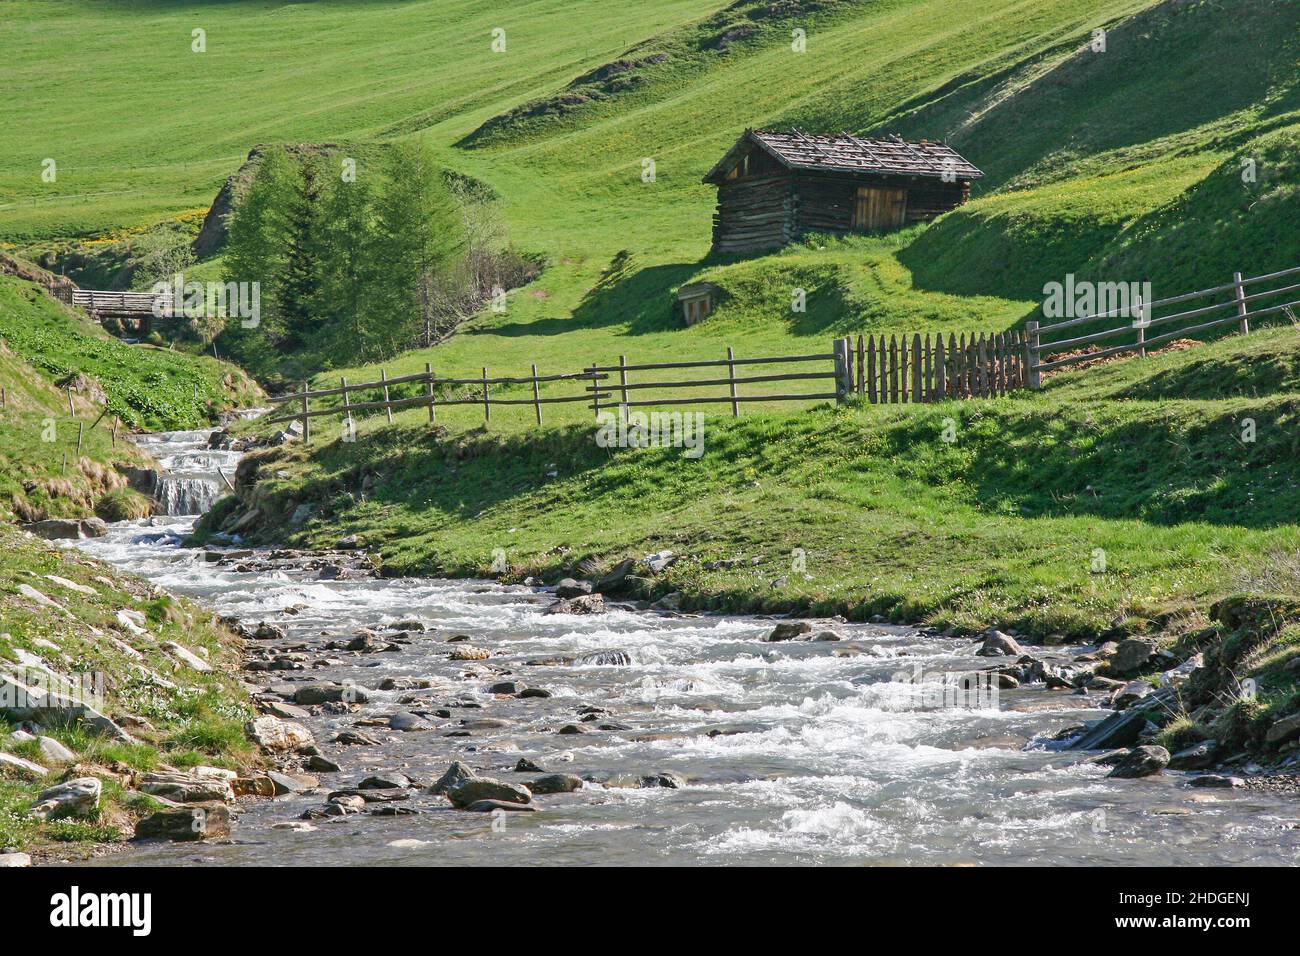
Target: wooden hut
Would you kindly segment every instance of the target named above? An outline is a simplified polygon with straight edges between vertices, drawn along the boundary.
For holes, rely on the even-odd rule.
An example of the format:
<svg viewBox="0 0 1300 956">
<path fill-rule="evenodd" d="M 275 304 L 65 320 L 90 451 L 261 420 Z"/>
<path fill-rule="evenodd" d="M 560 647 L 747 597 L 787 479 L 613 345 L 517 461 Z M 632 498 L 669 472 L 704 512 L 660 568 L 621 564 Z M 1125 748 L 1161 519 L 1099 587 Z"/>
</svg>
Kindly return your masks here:
<svg viewBox="0 0 1300 956">
<path fill-rule="evenodd" d="M 896 136 L 872 141 L 845 134 L 830 136 L 748 130 L 703 179 L 718 186 L 718 203 L 713 226 L 713 250 L 722 253 L 744 252 L 784 245 L 807 232 L 846 233 L 856 231 L 881 231 L 931 219 L 968 201 L 971 182 L 984 174 L 947 145 L 930 141 L 908 142 Z"/>
</svg>

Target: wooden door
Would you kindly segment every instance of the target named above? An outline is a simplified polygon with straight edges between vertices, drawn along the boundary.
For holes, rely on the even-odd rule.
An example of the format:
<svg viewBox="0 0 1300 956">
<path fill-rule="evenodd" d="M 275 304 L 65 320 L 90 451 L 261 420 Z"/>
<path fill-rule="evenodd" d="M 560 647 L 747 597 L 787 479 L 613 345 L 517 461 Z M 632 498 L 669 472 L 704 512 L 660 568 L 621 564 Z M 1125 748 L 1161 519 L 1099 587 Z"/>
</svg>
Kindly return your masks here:
<svg viewBox="0 0 1300 956">
<path fill-rule="evenodd" d="M 861 186 L 857 190 L 852 227 L 873 231 L 901 227 L 905 222 L 907 193 L 905 189 Z"/>
</svg>

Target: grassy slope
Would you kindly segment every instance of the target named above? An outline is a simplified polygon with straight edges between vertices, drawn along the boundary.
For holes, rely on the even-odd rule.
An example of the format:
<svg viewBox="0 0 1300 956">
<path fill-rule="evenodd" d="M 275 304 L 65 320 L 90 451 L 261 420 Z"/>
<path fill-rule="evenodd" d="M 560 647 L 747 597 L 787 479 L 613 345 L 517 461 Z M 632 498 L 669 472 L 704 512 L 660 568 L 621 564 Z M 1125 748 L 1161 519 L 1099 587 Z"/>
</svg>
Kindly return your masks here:
<svg viewBox="0 0 1300 956">
<path fill-rule="evenodd" d="M 103 807 L 90 817 L 41 824 L 24 813 L 36 793 L 60 779 L 63 769 L 52 765 L 44 783 L 11 775 L 0 777 L 0 845 L 47 850 L 52 842 L 109 842 L 131 833 L 131 818 L 157 807 L 148 797 L 128 796 L 117 776 L 126 771 L 151 769 L 162 763 L 183 767 L 196 765 L 249 766 L 257 759 L 243 732 L 243 722 L 253 715 L 233 674 L 238 662 L 237 644 L 230 633 L 212 623 L 211 614 L 73 552 L 64 552 L 0 523 L 0 669 L 21 674 L 18 649 L 37 655 L 59 674 L 99 673 L 108 689 L 104 712 L 119 720 L 129 715 L 145 719 L 149 726 L 130 728 L 139 744 L 111 742 L 74 725 L 46 727 L 45 732 L 67 745 L 79 758 L 76 776 L 96 775 L 105 780 Z M 163 641 L 174 641 L 208 658 L 215 670 L 205 675 L 179 666 L 161 647 Z M 0 716 L 0 749 L 27 759 L 45 763 L 33 744 L 12 744 L 7 738 L 12 726 Z M 124 608 L 146 614 L 148 637 L 132 636 L 117 620 L 116 613 Z M 37 589 L 69 611 L 69 617 L 16 593 L 22 583 Z M 104 638 L 104 631 L 135 647 L 144 656 L 135 659 Z M 90 596 L 48 579 L 46 575 L 62 577 L 94 591 Z M 54 642 L 57 652 L 39 644 L 37 640 Z M 177 686 L 170 689 L 152 674 Z"/>
</svg>

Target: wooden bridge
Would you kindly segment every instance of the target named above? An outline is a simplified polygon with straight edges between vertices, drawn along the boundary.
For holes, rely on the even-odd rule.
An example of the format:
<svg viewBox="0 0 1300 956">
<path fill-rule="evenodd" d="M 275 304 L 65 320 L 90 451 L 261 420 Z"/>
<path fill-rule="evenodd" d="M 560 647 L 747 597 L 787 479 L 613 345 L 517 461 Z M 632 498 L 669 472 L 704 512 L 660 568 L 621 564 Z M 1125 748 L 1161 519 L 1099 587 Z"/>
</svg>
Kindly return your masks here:
<svg viewBox="0 0 1300 956">
<path fill-rule="evenodd" d="M 169 318 L 174 316 L 173 299 L 170 293 L 125 292 L 82 289 L 72 290 L 71 304 L 85 309 L 93 319 L 102 323 L 106 319 L 115 319 L 127 330 L 141 336 L 147 335 L 151 330 L 153 319 L 161 317 Z"/>
</svg>

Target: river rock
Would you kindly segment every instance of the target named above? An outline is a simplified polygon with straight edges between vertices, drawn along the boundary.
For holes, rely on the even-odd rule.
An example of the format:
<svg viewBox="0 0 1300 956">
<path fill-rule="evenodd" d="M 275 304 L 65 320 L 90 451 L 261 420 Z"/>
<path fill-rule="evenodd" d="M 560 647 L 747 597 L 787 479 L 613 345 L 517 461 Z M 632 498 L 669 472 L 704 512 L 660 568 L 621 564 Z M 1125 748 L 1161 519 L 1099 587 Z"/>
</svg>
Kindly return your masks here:
<svg viewBox="0 0 1300 956">
<path fill-rule="evenodd" d="M 80 539 L 84 536 L 80 522 L 76 519 L 52 518 L 28 524 L 24 526 L 26 530 L 39 537 L 49 540 L 72 539 Z"/>
<path fill-rule="evenodd" d="M 406 712 L 399 712 L 394 714 L 389 718 L 388 725 L 390 729 L 407 732 L 429 729 L 429 724 L 417 715 Z"/>
<path fill-rule="evenodd" d="M 1161 774 L 1170 761 L 1170 753 L 1162 747 L 1150 745 L 1144 745 L 1133 748 L 1126 757 L 1115 766 L 1107 776 L 1114 778 L 1137 778 Z"/>
<path fill-rule="evenodd" d="M 228 808 L 222 802 L 188 807 L 163 809 L 140 820 L 135 827 L 135 839 L 165 839 L 173 841 L 194 841 L 208 839 L 224 839 L 230 837 L 230 816 Z"/>
<path fill-rule="evenodd" d="M 610 593 L 620 590 L 624 585 L 627 578 L 635 568 L 635 559 L 625 559 L 617 564 L 608 572 L 597 580 L 593 586 L 593 592 Z M 603 601 L 600 606 L 603 608 Z"/>
<path fill-rule="evenodd" d="M 1118 643 L 1114 656 L 1110 659 L 1109 664 L 1112 672 L 1119 675 L 1129 674 L 1145 666 L 1158 651 L 1158 645 L 1155 641 L 1146 639 L 1128 639 Z"/>
<path fill-rule="evenodd" d="M 571 599 L 592 593 L 593 587 L 592 583 L 586 580 L 581 581 L 570 578 L 565 578 L 558 583 L 554 591 L 555 597 L 559 599 Z"/>
<path fill-rule="evenodd" d="M 1130 746 L 1136 743 L 1147 728 L 1149 712 L 1172 702 L 1172 691 L 1159 690 L 1127 710 L 1113 715 L 1091 725 L 1080 735 L 1068 745 L 1067 749 L 1092 750 L 1106 750 Z"/>
<path fill-rule="evenodd" d="M 340 766 L 333 761 L 319 754 L 314 754 L 307 760 L 307 769 L 320 773 L 336 773 L 341 771 Z"/>
<path fill-rule="evenodd" d="M 532 794 L 524 787 L 487 777 L 475 777 L 462 781 L 445 792 L 454 806 L 463 809 L 476 802 L 483 800 L 503 801 L 524 804 L 531 803 Z"/>
<path fill-rule="evenodd" d="M 442 776 L 429 787 L 429 792 L 433 794 L 444 794 L 462 783 L 476 778 L 475 772 L 467 765 L 459 761 L 455 761 Z"/>
<path fill-rule="evenodd" d="M 191 774 L 172 772 L 148 772 L 139 780 L 138 789 L 147 794 L 164 798 L 178 803 L 233 802 L 235 795 L 230 782 L 224 779 L 203 777 Z"/>
<path fill-rule="evenodd" d="M 483 649 L 466 645 L 455 647 L 448 658 L 453 661 L 477 661 L 486 660 L 491 656 L 490 651 Z"/>
<path fill-rule="evenodd" d="M 336 735 L 332 740 L 332 742 L 347 746 L 371 746 L 378 745 L 379 741 L 372 737 L 363 733 L 349 730 L 345 730 Z"/>
<path fill-rule="evenodd" d="M 404 789 L 413 786 L 410 778 L 400 772 L 386 772 L 372 775 L 362 780 L 358 785 L 358 790 L 395 789 Z"/>
<path fill-rule="evenodd" d="M 28 854 L 20 852 L 9 852 L 5 853 L 0 853 L 0 868 L 23 868 L 31 866 L 31 858 Z"/>
<path fill-rule="evenodd" d="M 517 762 L 514 768 L 514 772 L 522 772 L 545 773 L 545 769 L 533 761 L 526 758 L 521 757 Z"/>
<path fill-rule="evenodd" d="M 1112 697 L 1112 705 L 1118 710 L 1123 710 L 1140 700 L 1148 696 L 1153 692 L 1153 688 L 1148 682 L 1141 680 L 1135 680 L 1129 682 Z"/>
<path fill-rule="evenodd" d="M 812 625 L 805 621 L 779 622 L 763 640 L 767 642 L 779 642 L 792 640 L 812 631 Z"/>
<path fill-rule="evenodd" d="M 676 772 L 661 772 L 656 774 L 644 776 L 640 780 L 638 786 L 642 788 L 657 788 L 682 789 L 686 787 L 686 779 Z"/>
<path fill-rule="evenodd" d="M 283 640 L 287 638 L 287 632 L 283 627 L 269 622 L 260 622 L 253 634 L 253 638 L 261 640 Z"/>
<path fill-rule="evenodd" d="M 490 812 L 499 810 L 505 812 L 538 812 L 537 806 L 496 799 L 483 799 L 459 808 L 469 812 Z"/>
<path fill-rule="evenodd" d="M 1240 777 L 1215 774 L 1203 774 L 1192 778 L 1188 784 L 1193 787 L 1212 788 L 1240 788 L 1245 786 L 1245 781 Z"/>
<path fill-rule="evenodd" d="M 1218 742 L 1214 740 L 1207 740 L 1195 744 L 1172 755 L 1168 764 L 1169 769 L 1182 771 L 1199 770 L 1209 766 L 1214 762 L 1215 754 L 1218 748 Z"/>
<path fill-rule="evenodd" d="M 579 656 L 572 661 L 575 666 L 629 666 L 632 662 L 631 656 L 626 652 L 618 650 L 608 650 L 593 652 Z"/>
<path fill-rule="evenodd" d="M 1294 714 L 1274 722 L 1265 735 L 1266 742 L 1270 744 L 1279 744 L 1300 735 L 1300 714 Z"/>
<path fill-rule="evenodd" d="M 976 655 L 985 657 L 1000 656 L 1020 656 L 1023 652 L 1021 647 L 1012 637 L 996 630 L 991 630 L 985 636 L 982 646 L 976 651 Z"/>
<path fill-rule="evenodd" d="M 52 820 L 71 815 L 79 815 L 88 813 L 98 808 L 102 790 L 102 782 L 96 777 L 80 777 L 48 789 L 40 793 L 31 809 L 31 814 L 39 820 Z"/>
<path fill-rule="evenodd" d="M 487 688 L 487 692 L 492 694 L 515 695 L 521 693 L 524 689 L 524 685 L 514 681 L 502 681 L 492 684 Z"/>
<path fill-rule="evenodd" d="M 309 730 L 301 724 L 269 716 L 262 716 L 246 723 L 245 730 L 250 739 L 264 749 L 271 751 L 286 751 L 313 744 L 313 738 Z"/>
<path fill-rule="evenodd" d="M 363 704 L 368 702 L 369 698 L 364 689 L 352 684 L 341 685 L 337 684 L 309 684 L 296 688 L 294 695 L 294 704 L 306 706 L 341 702 Z"/>
<path fill-rule="evenodd" d="M 603 596 L 597 592 L 568 599 L 560 599 L 545 609 L 544 614 L 562 614 L 585 615 L 604 613 L 606 609 Z"/>
<path fill-rule="evenodd" d="M 580 777 L 569 774 L 556 773 L 548 774 L 526 784 L 527 788 L 535 795 L 566 793 L 581 789 L 583 785 L 583 781 Z"/>
<path fill-rule="evenodd" d="M 551 692 L 542 688 L 530 687 L 525 687 L 518 692 L 516 696 L 521 699 L 540 698 L 549 698 L 553 696 Z"/>
<path fill-rule="evenodd" d="M 1176 667 L 1161 673 L 1159 681 L 1161 687 L 1179 688 L 1188 681 L 1195 671 L 1203 665 L 1203 654 L 1197 653 Z"/>
</svg>

